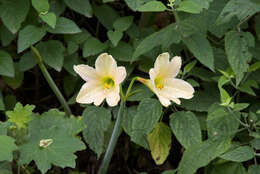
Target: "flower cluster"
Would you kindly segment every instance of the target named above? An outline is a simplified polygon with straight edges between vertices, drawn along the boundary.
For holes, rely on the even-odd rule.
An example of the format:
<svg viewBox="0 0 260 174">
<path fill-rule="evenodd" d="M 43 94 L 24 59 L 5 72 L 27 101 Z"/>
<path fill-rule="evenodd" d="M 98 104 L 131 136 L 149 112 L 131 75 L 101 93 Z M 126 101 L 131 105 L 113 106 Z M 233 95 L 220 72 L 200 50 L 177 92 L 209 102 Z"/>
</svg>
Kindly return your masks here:
<svg viewBox="0 0 260 174">
<path fill-rule="evenodd" d="M 126 77 L 126 72 L 125 67 L 119 66 L 118 68 L 116 62 L 111 55 L 106 54 L 108 53 L 102 53 L 96 60 L 95 65 L 95 69 L 87 65 L 75 65 L 74 69 L 86 82 L 82 87 L 76 99 L 77 102 L 87 104 L 93 103 L 96 105 L 100 105 L 105 99 L 109 106 L 116 106 L 120 99 L 120 85 Z M 179 98 L 189 99 L 193 97 L 194 89 L 189 83 L 181 79 L 177 79 L 176 77 L 181 67 L 181 57 L 175 56 L 170 62 L 169 57 L 170 59 L 169 53 L 163 53 L 158 56 L 155 62 L 154 67 L 150 69 L 149 73 L 150 79 L 145 79 L 138 76 L 138 80 L 144 84 L 152 90 L 156 94 L 160 101 L 162 105 L 166 107 L 170 105 L 172 101 L 178 104 L 180 104 Z"/>
</svg>

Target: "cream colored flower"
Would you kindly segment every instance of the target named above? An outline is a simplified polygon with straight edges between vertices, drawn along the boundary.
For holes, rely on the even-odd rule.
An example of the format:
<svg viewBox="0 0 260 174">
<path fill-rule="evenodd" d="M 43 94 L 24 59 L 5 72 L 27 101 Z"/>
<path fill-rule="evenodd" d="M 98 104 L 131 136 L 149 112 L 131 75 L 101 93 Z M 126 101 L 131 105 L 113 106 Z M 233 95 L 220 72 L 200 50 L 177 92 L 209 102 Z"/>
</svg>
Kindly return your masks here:
<svg viewBox="0 0 260 174">
<path fill-rule="evenodd" d="M 172 101 L 178 104 L 180 104 L 180 102 L 179 98 L 189 99 L 193 97 L 194 89 L 189 83 L 181 79 L 179 79 L 175 78 L 179 72 L 179 71 L 181 67 L 181 58 L 177 56 L 175 56 L 170 62 L 169 59 L 169 53 L 163 53 L 158 56 L 155 62 L 154 67 L 155 68 L 151 68 L 149 72 L 150 77 L 149 81 L 148 79 L 139 78 L 138 80 L 146 85 L 156 94 L 160 101 L 162 105 L 166 107 L 170 105 Z"/>
<path fill-rule="evenodd" d="M 86 82 L 82 87 L 76 99 L 78 103 L 88 104 L 93 103 L 97 106 L 101 104 L 105 98 L 109 106 L 116 106 L 120 99 L 120 89 L 119 85 L 122 83 L 126 76 L 126 72 L 125 67 L 119 66 L 118 68 L 116 62 L 111 55 L 106 54 L 108 53 L 104 53 L 99 55 L 95 63 L 95 69 L 87 65 L 82 64 L 80 65 L 74 65 L 74 69 Z"/>
</svg>

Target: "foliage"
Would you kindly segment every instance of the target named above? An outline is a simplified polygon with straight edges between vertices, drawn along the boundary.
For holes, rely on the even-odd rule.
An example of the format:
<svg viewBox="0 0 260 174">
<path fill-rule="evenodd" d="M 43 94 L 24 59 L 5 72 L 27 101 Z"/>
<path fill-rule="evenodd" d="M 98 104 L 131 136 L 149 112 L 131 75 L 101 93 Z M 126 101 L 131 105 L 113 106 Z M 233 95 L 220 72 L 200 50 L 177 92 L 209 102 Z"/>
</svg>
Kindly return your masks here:
<svg viewBox="0 0 260 174">
<path fill-rule="evenodd" d="M 130 80 L 137 76 L 147 78 L 157 56 L 165 51 L 172 56 L 182 56 L 182 67 L 178 77 L 190 83 L 196 89 L 193 98 L 188 100 L 182 99 L 180 105 L 173 103 L 167 108 L 163 107 L 152 91 L 136 81 L 127 96 L 120 96 L 125 103 L 119 129 L 120 135 L 108 173 L 137 173 L 220 174 L 259 174 L 260 126 L 259 90 L 260 60 L 260 4 L 258 0 L 141 0 L 72 0 L 0 0 L 0 41 L 2 46 L 0 50 L 0 173 L 9 174 L 13 172 L 26 173 L 96 173 L 99 167 L 113 130 L 119 107 L 110 107 L 104 102 L 100 107 L 76 103 L 76 97 L 83 82 L 74 71 L 73 66 L 80 64 L 94 66 L 97 56 L 105 52 L 113 56 L 118 65 L 126 68 L 127 76 L 122 85 L 122 92 L 127 91 Z M 65 114 L 54 94 L 46 81 L 51 76 L 70 106 L 73 115 Z"/>
</svg>

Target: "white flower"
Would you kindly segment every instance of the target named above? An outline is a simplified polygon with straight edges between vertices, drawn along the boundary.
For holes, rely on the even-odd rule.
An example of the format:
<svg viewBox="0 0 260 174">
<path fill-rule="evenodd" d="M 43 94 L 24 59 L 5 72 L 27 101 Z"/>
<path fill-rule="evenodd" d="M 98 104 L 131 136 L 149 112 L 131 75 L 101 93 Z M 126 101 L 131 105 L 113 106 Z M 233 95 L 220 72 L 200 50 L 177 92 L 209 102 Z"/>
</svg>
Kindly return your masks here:
<svg viewBox="0 0 260 174">
<path fill-rule="evenodd" d="M 109 106 L 116 106 L 120 99 L 120 88 L 119 86 L 126 77 L 126 72 L 125 67 L 119 66 L 118 68 L 116 62 L 111 55 L 106 54 L 108 53 L 104 53 L 99 55 L 95 63 L 95 69 L 87 65 L 82 64 L 80 65 L 74 65 L 74 69 L 86 82 L 82 87 L 76 99 L 78 103 L 88 104 L 93 103 L 97 106 L 101 104 L 105 98 Z"/>
<path fill-rule="evenodd" d="M 163 53 L 158 56 L 155 62 L 154 67 L 155 68 L 151 68 L 149 72 L 150 77 L 149 81 L 148 79 L 139 78 L 138 80 L 146 85 L 156 94 L 160 101 L 162 105 L 166 107 L 170 105 L 172 101 L 178 104 L 180 104 L 180 102 L 179 98 L 189 99 L 193 97 L 194 89 L 189 83 L 181 79 L 179 79 L 175 78 L 179 72 L 179 71 L 181 67 L 181 58 L 177 56 L 175 56 L 170 62 L 169 59 L 169 53 Z"/>
</svg>

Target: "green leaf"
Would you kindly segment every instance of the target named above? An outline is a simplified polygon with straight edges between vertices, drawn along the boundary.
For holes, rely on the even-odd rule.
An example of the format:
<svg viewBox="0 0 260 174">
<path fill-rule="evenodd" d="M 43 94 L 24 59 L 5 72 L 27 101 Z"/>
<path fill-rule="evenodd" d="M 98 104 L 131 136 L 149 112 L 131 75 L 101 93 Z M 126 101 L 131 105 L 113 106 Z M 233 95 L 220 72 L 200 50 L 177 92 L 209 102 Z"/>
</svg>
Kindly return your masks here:
<svg viewBox="0 0 260 174">
<path fill-rule="evenodd" d="M 252 146 L 253 147 L 257 150 L 260 150 L 260 138 L 257 138 L 253 139 L 250 143 Z"/>
<path fill-rule="evenodd" d="M 169 154 L 169 152 L 171 148 L 172 137 L 171 136 L 171 131 L 169 127 L 163 123 L 161 122 L 160 122 L 156 124 L 152 132 L 149 134 L 148 135 L 147 140 L 148 138 L 149 145 L 151 152 L 153 158 L 156 164 L 159 165 L 163 164 L 164 162 L 167 158 Z"/>
<path fill-rule="evenodd" d="M 221 154 L 220 158 L 230 161 L 238 162 L 242 162 L 247 161 L 253 158 L 254 156 L 254 150 L 249 146 L 240 146 L 236 148 L 229 151 L 228 151 L 222 155 Z"/>
<path fill-rule="evenodd" d="M 15 89 L 19 88 L 22 84 L 24 77 L 24 73 L 20 71 L 19 66 L 19 64 L 17 63 L 13 65 L 15 65 L 15 75 L 14 77 L 10 77 L 4 76 L 3 79 L 6 84 L 12 88 Z"/>
<path fill-rule="evenodd" d="M 19 63 L 19 70 L 23 72 L 28 70 L 34 67 L 37 63 L 33 56 L 32 57 L 32 53 L 31 52 L 27 52 L 22 56 L 21 57 Z"/>
<path fill-rule="evenodd" d="M 134 92 L 134 94 L 127 98 L 127 101 L 140 101 L 146 98 L 151 98 L 154 94 L 150 89 L 143 85 L 137 85 L 132 88 L 132 92 Z"/>
<path fill-rule="evenodd" d="M 115 47 L 116 45 L 117 47 L 118 42 L 122 39 L 123 35 L 124 34 L 120 31 L 114 30 L 116 31 L 109 30 L 107 33 L 107 35 L 109 39 Z"/>
<path fill-rule="evenodd" d="M 57 71 L 61 71 L 63 64 L 64 58 L 64 54 L 65 48 L 61 42 L 57 40 L 47 40 L 49 41 L 41 42 L 35 47 L 39 50 L 39 51 L 44 62 L 53 68 Z"/>
<path fill-rule="evenodd" d="M 2 162 L 0 162 L 0 173 L 3 174 L 12 174 L 12 170 L 10 164 L 10 162 L 6 161 Z"/>
<path fill-rule="evenodd" d="M 154 33 L 143 39 L 137 47 L 133 54 L 132 61 L 134 61 L 141 55 L 151 50 L 157 46 L 162 45 L 166 45 L 170 46 L 173 43 L 179 43 L 181 39 L 181 35 L 180 34 L 177 30 L 176 28 L 176 24 L 171 24 L 157 32 Z"/>
<path fill-rule="evenodd" d="M 252 55 L 249 51 L 248 49 L 250 45 L 249 44 L 246 37 L 248 33 L 242 32 L 239 33 L 235 31 L 229 31 L 225 36 L 225 48 L 227 55 L 228 60 L 236 76 L 236 84 L 238 85 L 242 79 L 244 75 L 245 72 L 247 72 L 249 66 L 248 65 L 248 61 L 251 59 Z"/>
<path fill-rule="evenodd" d="M 74 135 L 78 130 L 71 128 L 72 124 L 70 119 L 64 119 L 64 113 L 55 110 L 51 110 L 48 112 L 44 113 L 41 117 L 37 116 L 29 123 L 29 127 L 28 129 L 29 133 L 29 137 L 27 143 L 21 145 L 19 149 L 20 153 L 20 157 L 19 162 L 22 164 L 29 164 L 33 160 L 37 166 L 39 170 L 43 173 L 47 173 L 47 170 L 51 168 L 51 164 L 64 168 L 65 167 L 70 167 L 75 168 L 75 163 L 76 155 L 74 155 L 75 152 L 81 150 L 85 149 L 85 145 L 79 138 Z"/>
<path fill-rule="evenodd" d="M 231 162 L 222 163 L 218 164 L 217 161 L 213 166 L 212 164 L 210 171 L 207 171 L 207 174 L 247 174 L 247 173 L 245 169 L 241 163 L 237 163 Z"/>
<path fill-rule="evenodd" d="M 113 24 L 117 19 L 119 16 L 115 10 L 111 7 L 108 5 L 105 4 L 100 6 L 93 5 L 93 10 L 94 14 L 98 19 L 98 20 L 106 29 L 111 30 L 113 29 Z"/>
<path fill-rule="evenodd" d="M 21 30 L 20 31 L 18 35 L 18 53 L 20 53 L 31 46 L 39 41 L 45 36 L 46 32 L 43 28 L 41 28 L 31 25 L 27 25 L 26 27 Z"/>
<path fill-rule="evenodd" d="M 54 29 L 56 25 L 56 19 L 57 21 L 56 16 L 53 12 L 49 12 L 46 14 L 40 14 L 39 17 L 46 23 L 51 27 Z"/>
<path fill-rule="evenodd" d="M 78 57 L 77 53 L 70 55 L 65 57 L 64 60 L 64 68 L 72 75 L 77 76 L 76 72 L 73 70 L 73 66 L 79 64 Z"/>
<path fill-rule="evenodd" d="M 175 9 L 179 11 L 183 11 L 185 12 L 198 14 L 199 13 L 204 9 L 208 9 L 209 7 L 210 2 L 214 0 L 184 0 L 182 1 L 181 1 L 177 9 Z"/>
<path fill-rule="evenodd" d="M 28 104 L 24 106 L 20 103 L 18 102 L 15 106 L 14 110 L 12 111 L 7 111 L 6 114 L 8 118 L 8 122 L 13 123 L 15 123 L 19 129 L 22 128 L 26 128 L 26 124 L 30 121 L 31 121 L 32 117 L 31 119 L 32 111 L 34 110 L 35 106 L 33 105 L 28 105 Z"/>
<path fill-rule="evenodd" d="M 65 5 L 64 0 L 57 0 L 53 1 L 50 1 L 50 11 L 55 13 L 55 14 L 57 17 L 61 15 L 65 10 L 66 8 L 66 3 Z"/>
<path fill-rule="evenodd" d="M 108 47 L 106 43 L 103 43 L 101 42 L 97 39 L 93 37 L 89 38 L 84 44 L 83 49 L 83 57 L 86 57 L 98 54 L 105 50 Z"/>
<path fill-rule="evenodd" d="M 137 114 L 135 116 L 133 120 L 132 127 L 131 137 L 131 141 L 132 141 L 146 148 L 147 149 L 149 149 L 148 143 L 146 138 L 149 133 L 151 132 L 158 121 L 159 120 L 162 113 L 162 107 L 159 101 L 155 99 L 143 99 L 138 106 L 137 110 Z"/>
<path fill-rule="evenodd" d="M 132 106 L 130 107 L 125 107 L 124 109 L 124 113 L 122 117 L 122 126 L 125 132 L 130 136 L 131 136 L 132 129 L 132 125 L 133 119 L 137 112 L 137 108 L 136 106 Z"/>
<path fill-rule="evenodd" d="M 109 54 L 113 55 L 114 58 L 119 61 L 126 62 L 130 62 L 132 57 L 132 54 L 134 50 L 132 46 L 129 44 L 122 41 L 120 41 L 118 45 L 116 46 L 118 47 L 113 47 L 108 50 Z"/>
<path fill-rule="evenodd" d="M 136 10 L 143 5 L 148 2 L 153 1 L 154 0 L 124 0 L 128 6 L 128 7 L 134 11 L 138 11 Z"/>
<path fill-rule="evenodd" d="M 125 31 L 132 25 L 134 17 L 132 16 L 123 16 L 125 17 L 118 18 L 113 24 L 114 29 L 122 32 Z"/>
<path fill-rule="evenodd" d="M 10 163 L 13 159 L 13 151 L 17 149 L 17 146 L 15 144 L 15 140 L 11 137 L 4 135 L 0 135 L 0 161 L 10 161 Z"/>
<path fill-rule="evenodd" d="M 138 8 L 138 11 L 143 12 L 161 12 L 166 10 L 167 9 L 166 7 L 162 2 L 158 1 L 151 1 L 149 2 L 148 2 Z"/>
<path fill-rule="evenodd" d="M 49 27 L 48 26 L 47 31 L 53 34 L 71 34 L 80 33 L 81 31 L 79 27 L 74 23 L 75 22 L 67 18 L 63 17 L 59 17 L 56 24 L 55 29 L 53 29 Z"/>
<path fill-rule="evenodd" d="M 178 167 L 178 174 L 194 174 L 198 168 L 208 165 L 210 161 L 211 161 L 220 155 L 227 150 L 230 146 L 230 139 L 223 137 L 222 139 L 212 140 L 213 139 L 208 139 L 208 140 L 189 147 L 184 153 Z"/>
<path fill-rule="evenodd" d="M 194 113 L 181 111 L 182 112 L 176 112 L 170 115 L 170 126 L 173 132 L 177 139 L 186 149 L 195 144 L 200 143 L 202 142 L 202 138 L 200 125 L 199 121 Z"/>
<path fill-rule="evenodd" d="M 85 124 L 86 124 L 86 129 L 83 130 L 83 135 L 85 140 L 91 149 L 97 154 L 98 158 L 100 157 L 104 150 L 104 135 L 105 131 L 107 131 L 111 122 L 111 115 L 110 111 L 102 107 L 88 106 L 84 111 L 82 115 L 83 115 L 83 119 Z"/>
<path fill-rule="evenodd" d="M 196 65 L 197 61 L 195 60 L 189 63 L 190 64 L 185 65 L 184 69 L 183 74 L 184 75 L 191 71 L 194 66 Z"/>
<path fill-rule="evenodd" d="M 68 0 L 64 0 L 64 1 L 68 7 L 77 12 L 87 17 L 92 17 L 93 13 L 92 7 L 89 1 L 90 0 L 72 0 L 74 1 Z"/>
<path fill-rule="evenodd" d="M 231 113 L 224 107 L 216 103 L 211 106 L 208 111 L 207 124 L 208 136 L 211 137 L 217 137 L 230 136 L 234 136 L 239 126 L 239 122 L 236 120 L 241 118 L 239 112 L 235 112 Z"/>
<path fill-rule="evenodd" d="M 241 85 L 239 88 L 239 90 L 246 93 L 251 95 L 256 96 L 256 95 L 253 89 L 254 88 L 258 89 L 259 88 L 258 83 L 254 80 L 248 80 L 242 84 Z"/>
<path fill-rule="evenodd" d="M 250 167 L 249 165 L 248 174 L 258 174 L 260 170 L 260 165 L 251 165 Z"/>
<path fill-rule="evenodd" d="M 214 59 L 213 50 L 209 42 L 204 35 L 200 34 L 196 34 L 187 38 L 183 38 L 183 41 L 188 48 L 199 61 L 204 65 L 214 71 Z"/>
<path fill-rule="evenodd" d="M 2 75 L 10 77 L 14 77 L 15 73 L 14 64 L 12 58 L 7 52 L 0 50 L 0 75 Z"/>
<path fill-rule="evenodd" d="M 81 32 L 76 34 L 70 35 L 72 34 L 68 34 L 64 36 L 66 42 L 73 42 L 79 45 L 80 44 L 84 43 L 85 41 L 91 37 L 91 35 L 88 31 L 84 30 Z"/>
<path fill-rule="evenodd" d="M 3 96 L 1 90 L 0 91 L 0 111 L 4 111 L 5 109 L 5 105 L 3 100 Z M 1 134 L 1 133 L 0 132 L 0 134 Z"/>
<path fill-rule="evenodd" d="M 233 111 L 239 111 L 243 110 L 249 106 L 251 104 L 247 103 L 237 103 L 235 104 L 233 109 L 235 110 Z"/>
<path fill-rule="evenodd" d="M 30 4 L 29 0 L 18 0 L 20 1 L 14 0 L 10 0 L 6 1 L 2 1 L 2 3 L 0 6 L 0 14 L 2 21 L 7 28 L 13 33 L 16 33 L 19 29 L 20 28 L 23 21 L 25 20 L 28 13 L 29 12 Z"/>
<path fill-rule="evenodd" d="M 32 5 L 38 12 L 39 13 L 45 13 L 49 11 L 50 6 L 48 0 L 30 0 L 32 1 Z"/>
<path fill-rule="evenodd" d="M 216 22 L 219 26 L 219 24 L 223 24 L 228 22 L 235 16 L 241 21 L 246 18 L 253 16 L 256 13 L 260 11 L 260 5 L 250 1 L 238 0 L 230 0 L 226 5 L 219 16 L 218 17 Z"/>
<path fill-rule="evenodd" d="M 4 47 L 9 45 L 16 37 L 16 34 L 11 33 L 4 25 L 1 25 L 0 28 L 0 36 L 1 42 Z"/>
</svg>

